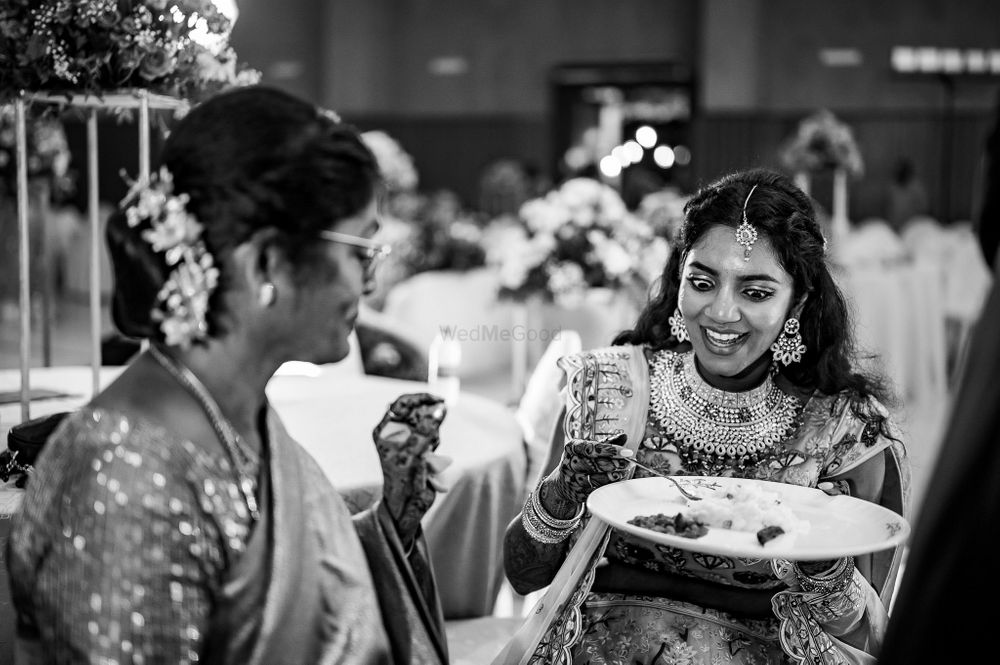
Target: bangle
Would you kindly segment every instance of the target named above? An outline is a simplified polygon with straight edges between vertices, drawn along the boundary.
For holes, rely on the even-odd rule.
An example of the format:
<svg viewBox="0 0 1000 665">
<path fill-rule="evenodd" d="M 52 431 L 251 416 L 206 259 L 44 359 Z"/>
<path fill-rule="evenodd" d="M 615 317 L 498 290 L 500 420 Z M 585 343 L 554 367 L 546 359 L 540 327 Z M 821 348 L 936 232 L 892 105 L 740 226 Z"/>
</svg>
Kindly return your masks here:
<svg viewBox="0 0 1000 665">
<path fill-rule="evenodd" d="M 563 530 L 553 529 L 545 524 L 530 505 L 526 505 L 523 510 L 521 516 L 521 522 L 528 536 L 534 540 L 543 544 L 555 544 L 560 543 L 567 539 L 575 529 L 575 527 Z"/>
<path fill-rule="evenodd" d="M 840 559 L 833 568 L 817 576 L 811 576 L 804 573 L 798 565 L 794 566 L 796 575 L 802 587 L 803 591 L 823 593 L 837 593 L 843 591 L 852 578 L 855 567 L 853 557 L 845 557 Z"/>
<path fill-rule="evenodd" d="M 572 529 L 578 524 L 584 513 L 585 507 L 582 503 L 574 516 L 568 519 L 560 519 L 552 516 L 550 512 L 546 510 L 540 499 L 540 492 L 543 479 L 539 481 L 534 491 L 529 493 L 528 502 L 540 520 L 548 526 L 556 530 L 560 530 Z"/>
<path fill-rule="evenodd" d="M 547 545 L 560 543 L 567 539 L 579 526 L 583 511 L 582 505 L 577 515 L 568 520 L 559 520 L 546 512 L 536 496 L 536 491 L 532 491 L 526 501 L 521 514 L 521 522 L 528 536 L 536 541 Z"/>
</svg>

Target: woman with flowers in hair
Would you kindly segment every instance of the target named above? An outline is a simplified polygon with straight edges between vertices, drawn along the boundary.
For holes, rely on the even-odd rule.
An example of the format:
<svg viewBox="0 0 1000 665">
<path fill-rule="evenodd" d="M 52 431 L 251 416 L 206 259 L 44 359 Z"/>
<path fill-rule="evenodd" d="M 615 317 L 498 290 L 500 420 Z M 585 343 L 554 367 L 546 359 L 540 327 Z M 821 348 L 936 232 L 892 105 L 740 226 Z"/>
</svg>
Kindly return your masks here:
<svg viewBox="0 0 1000 665">
<path fill-rule="evenodd" d="M 333 363 L 346 357 L 360 297 L 372 288 L 373 263 L 386 250 L 371 239 L 378 226 L 375 201 L 379 180 L 375 159 L 355 129 L 307 102 L 273 88 L 251 87 L 220 94 L 198 105 L 174 127 L 162 151 L 162 167 L 146 182 L 137 183 L 109 223 L 107 233 L 114 269 L 113 320 L 124 335 L 148 340 L 148 346 L 114 382 L 62 422 L 38 457 L 9 546 L 7 562 L 17 621 L 17 662 L 274 663 L 448 663 L 442 619 L 420 522 L 440 487 L 433 475 L 443 464 L 434 452 L 445 411 L 440 399 L 424 393 L 398 397 L 372 433 L 384 470 L 384 498 L 353 518 L 315 461 L 287 433 L 264 393 L 269 377 L 287 360 Z"/>
<path fill-rule="evenodd" d="M 883 405 L 888 398 L 878 379 L 856 371 L 847 306 L 827 269 L 824 238 L 808 197 L 785 176 L 765 169 L 732 173 L 702 188 L 687 203 L 678 245 L 663 271 L 660 284 L 631 329 L 618 335 L 612 346 L 565 357 L 559 362 L 566 375 L 565 407 L 543 476 L 506 532 L 504 555 L 507 578 L 520 593 L 549 587 L 533 613 L 494 663 L 634 663 L 653 664 L 873 663 L 883 631 L 901 547 L 872 554 L 818 561 L 792 561 L 702 553 L 657 543 L 608 526 L 587 513 L 586 501 L 594 489 L 629 478 L 649 475 L 638 463 L 667 475 L 757 479 L 845 493 L 904 512 L 908 491 L 908 466 L 898 434 Z"/>
</svg>

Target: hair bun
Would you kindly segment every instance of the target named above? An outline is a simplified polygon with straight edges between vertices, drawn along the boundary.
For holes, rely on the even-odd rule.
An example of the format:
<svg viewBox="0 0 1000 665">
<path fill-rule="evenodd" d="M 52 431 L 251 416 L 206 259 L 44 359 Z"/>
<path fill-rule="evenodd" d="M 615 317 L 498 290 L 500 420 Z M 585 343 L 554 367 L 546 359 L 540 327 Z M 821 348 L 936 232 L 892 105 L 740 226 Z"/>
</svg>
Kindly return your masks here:
<svg viewBox="0 0 1000 665">
<path fill-rule="evenodd" d="M 111 261 L 113 280 L 111 308 L 112 320 L 118 330 L 126 336 L 143 339 L 160 337 L 159 325 L 151 318 L 158 292 L 167 278 L 167 267 L 162 258 L 155 253 L 150 244 L 141 237 L 139 228 L 130 228 L 123 210 L 116 210 L 108 219 L 105 234 Z"/>
</svg>

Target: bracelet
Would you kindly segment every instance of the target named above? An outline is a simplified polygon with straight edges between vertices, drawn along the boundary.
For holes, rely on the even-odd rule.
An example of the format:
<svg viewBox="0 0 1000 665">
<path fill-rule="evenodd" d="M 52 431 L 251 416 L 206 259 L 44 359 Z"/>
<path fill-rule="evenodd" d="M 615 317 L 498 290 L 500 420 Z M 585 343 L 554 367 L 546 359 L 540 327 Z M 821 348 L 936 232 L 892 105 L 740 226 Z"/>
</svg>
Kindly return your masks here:
<svg viewBox="0 0 1000 665">
<path fill-rule="evenodd" d="M 583 505 L 577 515 L 568 520 L 560 520 L 552 516 L 545 511 L 536 495 L 537 489 L 529 493 L 521 514 L 521 522 L 528 536 L 534 540 L 543 544 L 558 544 L 567 539 L 579 526 L 584 510 Z"/>
<path fill-rule="evenodd" d="M 843 591 L 852 578 L 855 567 L 853 557 L 845 557 L 840 559 L 832 569 L 817 576 L 811 576 L 804 573 L 799 566 L 795 564 L 795 572 L 804 592 L 837 593 Z"/>
<path fill-rule="evenodd" d="M 560 519 L 553 516 L 546 510 L 539 497 L 540 491 L 544 477 L 538 483 L 533 491 L 529 493 L 528 502 L 540 520 L 548 526 L 556 530 L 560 530 L 572 529 L 578 524 L 584 513 L 585 509 L 585 505 L 581 503 L 579 509 L 575 515 L 568 519 Z"/>
<path fill-rule="evenodd" d="M 554 529 L 545 524 L 530 505 L 526 505 L 523 510 L 521 516 L 521 522 L 528 536 L 534 540 L 543 544 L 555 544 L 560 543 L 567 539 L 575 530 L 575 526 L 571 528 L 562 530 Z"/>
</svg>

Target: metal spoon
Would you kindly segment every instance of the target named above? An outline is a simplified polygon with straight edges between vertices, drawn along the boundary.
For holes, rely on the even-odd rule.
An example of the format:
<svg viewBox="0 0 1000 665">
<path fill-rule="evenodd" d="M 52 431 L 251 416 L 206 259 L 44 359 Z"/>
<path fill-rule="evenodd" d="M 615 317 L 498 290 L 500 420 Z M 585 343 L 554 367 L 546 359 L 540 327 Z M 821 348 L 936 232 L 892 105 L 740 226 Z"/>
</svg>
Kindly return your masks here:
<svg viewBox="0 0 1000 665">
<path fill-rule="evenodd" d="M 631 456 L 632 451 L 623 451 L 621 457 L 632 463 L 636 466 L 656 476 L 670 480 L 677 488 L 683 496 L 689 500 L 695 501 L 702 500 L 703 497 L 693 494 L 688 490 L 677 480 L 672 476 L 657 470 L 637 461 Z"/>
</svg>

